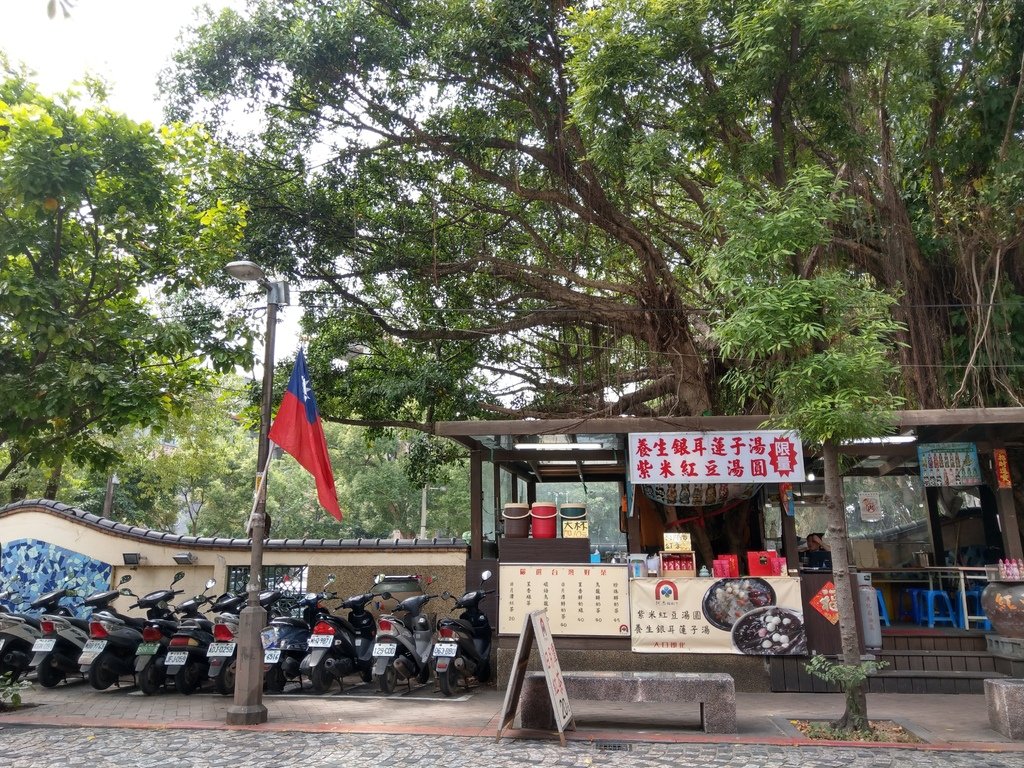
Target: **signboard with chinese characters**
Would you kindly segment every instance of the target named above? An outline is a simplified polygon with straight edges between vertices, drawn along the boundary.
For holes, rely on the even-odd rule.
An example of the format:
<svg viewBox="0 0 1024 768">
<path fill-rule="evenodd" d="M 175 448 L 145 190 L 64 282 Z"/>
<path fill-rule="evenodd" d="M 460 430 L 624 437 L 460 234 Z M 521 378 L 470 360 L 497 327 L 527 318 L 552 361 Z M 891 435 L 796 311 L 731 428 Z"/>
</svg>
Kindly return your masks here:
<svg viewBox="0 0 1024 768">
<path fill-rule="evenodd" d="M 997 481 L 997 487 L 1000 489 L 1011 489 L 1013 484 L 1010 469 L 1007 451 L 1002 448 L 994 448 L 993 452 L 994 468 Z"/>
<path fill-rule="evenodd" d="M 805 480 L 802 447 L 799 433 L 778 431 L 739 431 L 735 432 L 649 433 L 629 433 L 630 481 L 636 484 L 746 483 L 801 482 Z"/>
<path fill-rule="evenodd" d="M 807 653 L 807 641 L 803 618 L 799 579 L 784 577 L 741 577 L 722 579 L 692 578 L 681 579 L 649 578 L 634 579 L 630 583 L 631 627 L 632 651 L 645 653 L 727 653 L 751 655 L 803 655 Z"/>
<path fill-rule="evenodd" d="M 626 564 L 503 564 L 499 566 L 501 590 L 499 597 L 499 634 L 514 634 L 531 612 L 546 608 L 549 627 L 553 635 L 608 636 L 627 636 L 629 631 L 628 576 Z"/>
<path fill-rule="evenodd" d="M 927 487 L 957 487 L 982 485 L 982 481 L 976 446 L 974 443 L 943 443 L 939 444 L 918 444 L 919 467 L 923 484 Z"/>
<path fill-rule="evenodd" d="M 587 520 L 571 519 L 563 519 L 561 522 L 562 538 L 589 538 L 589 524 Z"/>
</svg>

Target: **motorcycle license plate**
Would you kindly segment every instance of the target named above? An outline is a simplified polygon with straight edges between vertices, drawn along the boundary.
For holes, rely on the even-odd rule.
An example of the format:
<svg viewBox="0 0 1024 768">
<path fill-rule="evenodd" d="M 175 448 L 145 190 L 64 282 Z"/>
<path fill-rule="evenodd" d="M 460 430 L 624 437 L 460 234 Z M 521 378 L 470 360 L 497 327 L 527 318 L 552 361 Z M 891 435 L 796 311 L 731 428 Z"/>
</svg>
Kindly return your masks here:
<svg viewBox="0 0 1024 768">
<path fill-rule="evenodd" d="M 107 641 L 101 640 L 89 640 L 86 643 L 79 657 L 79 664 L 83 666 L 91 664 L 94 660 L 105 648 Z"/>
<path fill-rule="evenodd" d="M 234 655 L 236 644 L 233 642 L 220 642 L 218 643 L 213 643 L 208 647 L 207 656 L 210 657 L 228 657 Z"/>
<path fill-rule="evenodd" d="M 333 635 L 322 634 L 324 635 L 312 635 L 308 638 L 307 645 L 308 648 L 329 648 L 332 646 L 334 639 Z"/>
<path fill-rule="evenodd" d="M 264 664 L 275 664 L 280 661 L 281 651 L 280 649 L 272 649 L 270 650 L 265 650 L 264 655 Z"/>
<path fill-rule="evenodd" d="M 42 638 L 35 641 L 32 648 L 32 652 L 48 652 L 53 650 L 56 642 L 56 638 Z"/>
<path fill-rule="evenodd" d="M 376 643 L 374 646 L 372 655 L 375 657 L 389 657 L 395 655 L 397 648 L 397 643 Z"/>
<path fill-rule="evenodd" d="M 147 643 L 143 643 L 138 646 L 136 652 L 136 656 L 150 656 L 156 654 L 159 648 L 159 642 L 149 642 Z"/>
<path fill-rule="evenodd" d="M 177 651 L 175 652 L 168 652 L 165 659 L 165 666 L 181 666 L 186 664 L 188 659 L 188 653 L 184 651 Z"/>
<path fill-rule="evenodd" d="M 456 643 L 436 643 L 433 648 L 433 655 L 436 657 L 446 657 L 450 658 L 455 657 L 458 647 Z"/>
</svg>

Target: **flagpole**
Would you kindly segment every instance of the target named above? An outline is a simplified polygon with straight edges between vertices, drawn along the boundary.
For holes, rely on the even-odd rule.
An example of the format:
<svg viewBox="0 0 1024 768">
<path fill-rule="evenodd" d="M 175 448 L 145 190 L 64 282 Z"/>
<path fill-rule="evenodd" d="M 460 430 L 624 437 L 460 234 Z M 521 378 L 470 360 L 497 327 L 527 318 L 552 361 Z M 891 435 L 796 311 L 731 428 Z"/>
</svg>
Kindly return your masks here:
<svg viewBox="0 0 1024 768">
<path fill-rule="evenodd" d="M 263 566 L 263 549 L 266 526 L 267 471 L 270 457 L 270 443 L 269 436 L 272 406 L 274 350 L 278 303 L 287 304 L 286 283 L 268 283 L 264 277 L 259 281 L 267 290 L 267 315 L 260 428 L 257 463 L 259 484 L 250 518 L 251 555 L 249 581 L 247 587 L 247 602 L 239 617 L 237 664 L 233 704 L 227 708 L 226 723 L 230 725 L 248 725 L 264 723 L 268 718 L 268 711 L 263 702 L 263 650 L 260 633 L 267 623 L 267 612 L 259 603 Z"/>
</svg>

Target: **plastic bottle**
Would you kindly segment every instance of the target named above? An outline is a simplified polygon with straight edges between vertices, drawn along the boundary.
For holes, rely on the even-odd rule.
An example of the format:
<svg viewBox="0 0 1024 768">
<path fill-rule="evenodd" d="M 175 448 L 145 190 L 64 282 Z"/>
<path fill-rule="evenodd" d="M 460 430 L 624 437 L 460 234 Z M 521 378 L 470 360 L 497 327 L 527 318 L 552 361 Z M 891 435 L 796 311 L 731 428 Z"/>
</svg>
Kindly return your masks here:
<svg viewBox="0 0 1024 768">
<path fill-rule="evenodd" d="M 590 563 L 601 563 L 601 557 L 599 549 L 596 546 L 593 551 L 590 555 Z"/>
</svg>

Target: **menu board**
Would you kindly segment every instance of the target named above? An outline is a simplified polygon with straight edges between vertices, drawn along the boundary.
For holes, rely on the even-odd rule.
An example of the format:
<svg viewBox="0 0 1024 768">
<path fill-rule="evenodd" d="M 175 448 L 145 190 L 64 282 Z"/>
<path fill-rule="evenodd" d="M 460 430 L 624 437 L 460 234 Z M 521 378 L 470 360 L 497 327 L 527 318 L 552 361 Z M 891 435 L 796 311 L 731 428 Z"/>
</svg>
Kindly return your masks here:
<svg viewBox="0 0 1024 768">
<path fill-rule="evenodd" d="M 960 487 L 982 485 L 982 480 L 976 445 L 972 443 L 943 443 L 939 444 L 918 444 L 918 457 L 921 477 L 925 487 Z"/>
<path fill-rule="evenodd" d="M 500 585 L 499 608 L 499 634 L 516 634 L 527 616 L 535 610 L 546 609 L 550 631 L 554 635 L 598 636 L 629 636 L 629 604 L 628 567 L 624 564 L 503 564 L 499 566 Z"/>
<path fill-rule="evenodd" d="M 631 629 L 632 651 L 645 653 L 726 653 L 750 655 L 806 655 L 807 649 L 799 579 L 786 577 L 740 577 L 719 579 L 697 578 L 641 578 L 630 581 Z"/>
</svg>

